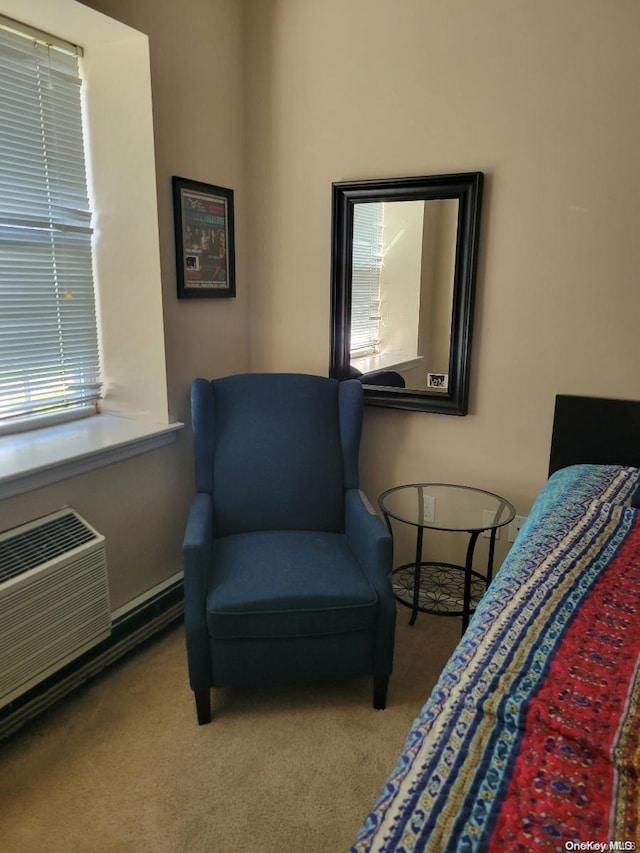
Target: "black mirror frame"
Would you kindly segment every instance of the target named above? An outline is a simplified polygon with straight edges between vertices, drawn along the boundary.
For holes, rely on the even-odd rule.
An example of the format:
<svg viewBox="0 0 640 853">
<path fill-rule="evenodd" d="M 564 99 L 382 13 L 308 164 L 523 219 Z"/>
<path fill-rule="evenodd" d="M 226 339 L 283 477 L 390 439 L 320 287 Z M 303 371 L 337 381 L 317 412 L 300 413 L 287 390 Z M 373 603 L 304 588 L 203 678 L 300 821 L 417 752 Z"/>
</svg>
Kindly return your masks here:
<svg viewBox="0 0 640 853">
<path fill-rule="evenodd" d="M 448 391 L 444 393 L 400 388 L 364 385 L 364 398 L 367 405 L 458 415 L 467 415 L 468 405 L 470 361 L 483 182 L 484 175 L 481 171 L 448 175 L 338 182 L 332 184 L 332 268 L 330 376 L 342 380 L 349 377 L 350 353 L 352 245 L 354 204 L 360 202 L 459 199 L 458 224 L 454 279 Z"/>
</svg>

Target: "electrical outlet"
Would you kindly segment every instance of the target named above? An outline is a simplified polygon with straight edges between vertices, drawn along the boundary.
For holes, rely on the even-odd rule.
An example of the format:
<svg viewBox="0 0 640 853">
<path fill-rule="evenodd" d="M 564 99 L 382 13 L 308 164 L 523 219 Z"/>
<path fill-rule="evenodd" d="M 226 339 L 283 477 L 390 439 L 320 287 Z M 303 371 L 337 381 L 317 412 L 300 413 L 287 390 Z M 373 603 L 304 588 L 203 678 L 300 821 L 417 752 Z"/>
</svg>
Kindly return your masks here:
<svg viewBox="0 0 640 853">
<path fill-rule="evenodd" d="M 425 523 L 431 523 L 435 522 L 435 497 L 430 495 L 423 495 L 423 519 Z"/>
<path fill-rule="evenodd" d="M 513 520 L 509 525 L 508 532 L 508 542 L 514 542 L 521 528 L 524 524 L 526 520 L 526 517 L 520 516 L 515 516 Z"/>
<path fill-rule="evenodd" d="M 482 522 L 484 526 L 488 526 L 494 523 L 495 516 L 495 512 L 491 510 L 484 510 Z M 484 530 L 481 535 L 486 538 L 490 538 L 492 530 Z M 495 538 L 496 540 L 500 538 L 500 529 L 498 528 L 495 532 Z"/>
</svg>

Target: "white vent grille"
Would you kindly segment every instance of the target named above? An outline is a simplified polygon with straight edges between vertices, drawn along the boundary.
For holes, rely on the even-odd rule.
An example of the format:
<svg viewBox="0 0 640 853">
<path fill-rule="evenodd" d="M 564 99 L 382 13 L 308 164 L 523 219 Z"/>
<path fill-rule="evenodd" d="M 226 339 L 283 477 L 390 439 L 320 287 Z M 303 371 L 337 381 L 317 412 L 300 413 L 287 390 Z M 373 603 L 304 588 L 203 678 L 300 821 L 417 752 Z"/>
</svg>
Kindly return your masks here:
<svg viewBox="0 0 640 853">
<path fill-rule="evenodd" d="M 0 534 L 0 708 L 108 636 L 111 629 L 110 607 L 104 538 L 73 510 L 67 509 Z"/>
</svg>

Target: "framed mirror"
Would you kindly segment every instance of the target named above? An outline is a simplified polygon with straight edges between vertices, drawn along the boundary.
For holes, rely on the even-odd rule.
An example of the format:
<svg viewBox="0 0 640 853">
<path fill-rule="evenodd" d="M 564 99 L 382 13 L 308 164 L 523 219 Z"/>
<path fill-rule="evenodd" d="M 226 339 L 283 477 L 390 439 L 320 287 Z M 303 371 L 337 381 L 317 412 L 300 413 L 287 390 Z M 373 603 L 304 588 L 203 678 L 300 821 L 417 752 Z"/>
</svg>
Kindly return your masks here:
<svg viewBox="0 0 640 853">
<path fill-rule="evenodd" d="M 458 174 L 333 183 L 332 205 L 332 299 L 330 375 L 339 379 L 358 377 L 363 384 L 365 404 L 458 415 L 467 414 L 472 328 L 483 181 L 483 172 Z"/>
</svg>

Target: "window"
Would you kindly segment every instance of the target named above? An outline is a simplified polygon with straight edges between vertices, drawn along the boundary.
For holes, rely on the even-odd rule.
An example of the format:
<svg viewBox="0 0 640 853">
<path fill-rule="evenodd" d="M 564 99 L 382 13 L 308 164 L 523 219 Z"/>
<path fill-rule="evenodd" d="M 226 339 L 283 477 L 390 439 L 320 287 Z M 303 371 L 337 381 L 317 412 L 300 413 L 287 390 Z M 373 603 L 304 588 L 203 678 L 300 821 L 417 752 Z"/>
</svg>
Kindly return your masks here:
<svg viewBox="0 0 640 853">
<path fill-rule="evenodd" d="M 81 66 L 83 83 L 82 107 L 90 154 L 90 181 L 94 228 L 100 239 L 94 241 L 93 267 L 99 299 L 98 313 L 102 385 L 98 415 L 66 423 L 47 424 L 47 428 L 17 432 L 17 417 L 5 421 L 12 434 L 0 434 L 0 501 L 173 443 L 182 424 L 169 418 L 163 323 L 158 217 L 148 36 L 80 3 L 58 0 L 25 4 L 25 0 L 0 0 L 0 14 L 14 20 L 24 14 L 27 4 L 33 15 L 32 24 L 45 33 L 58 33 L 84 48 Z M 0 304 L 0 346 L 3 339 L 3 309 Z M 63 407 L 61 417 L 67 417 L 71 408 Z M 0 363 L 0 378 L 6 374 Z"/>
<path fill-rule="evenodd" d="M 92 268 L 92 233 L 85 167 L 78 49 L 7 20 L 0 20 L 0 432 L 11 432 L 26 426 L 40 425 L 40 418 L 55 413 L 63 419 L 94 410 L 100 387 L 95 303 Z"/>
<path fill-rule="evenodd" d="M 351 357 L 362 356 L 377 352 L 379 341 L 380 307 L 380 285 L 383 256 L 384 204 L 373 202 L 354 204 L 352 265 L 351 336 Z"/>
</svg>

